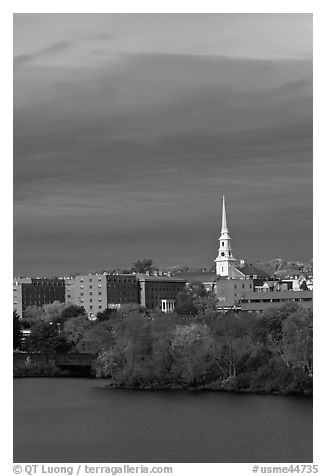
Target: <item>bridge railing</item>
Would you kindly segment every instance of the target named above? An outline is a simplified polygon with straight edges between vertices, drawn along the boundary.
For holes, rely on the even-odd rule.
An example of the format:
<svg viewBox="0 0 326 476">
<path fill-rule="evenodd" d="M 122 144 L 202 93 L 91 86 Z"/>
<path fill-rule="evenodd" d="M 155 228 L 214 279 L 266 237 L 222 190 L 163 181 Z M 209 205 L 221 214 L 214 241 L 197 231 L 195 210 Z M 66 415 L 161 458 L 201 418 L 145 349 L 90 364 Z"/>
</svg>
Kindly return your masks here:
<svg viewBox="0 0 326 476">
<path fill-rule="evenodd" d="M 52 363 L 59 366 L 61 365 L 74 366 L 89 366 L 96 359 L 96 355 L 88 353 L 62 353 L 40 352 L 13 352 L 13 362 L 15 363 L 22 362 L 36 364 L 47 364 Z"/>
</svg>

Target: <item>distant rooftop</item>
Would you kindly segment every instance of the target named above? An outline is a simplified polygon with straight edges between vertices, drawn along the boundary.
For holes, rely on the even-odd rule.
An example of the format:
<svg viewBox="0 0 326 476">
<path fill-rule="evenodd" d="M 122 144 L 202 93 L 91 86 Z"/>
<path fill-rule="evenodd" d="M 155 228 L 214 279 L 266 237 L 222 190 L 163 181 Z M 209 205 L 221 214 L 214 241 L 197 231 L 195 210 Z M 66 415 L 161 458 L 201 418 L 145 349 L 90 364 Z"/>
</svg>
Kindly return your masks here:
<svg viewBox="0 0 326 476">
<path fill-rule="evenodd" d="M 254 266 L 255 265 L 245 263 L 239 266 L 236 266 L 236 269 L 240 272 L 244 274 L 246 276 L 252 276 L 256 275 L 260 277 L 269 278 L 271 277 L 267 272 Z"/>
<path fill-rule="evenodd" d="M 198 271 L 196 272 L 187 272 L 175 273 L 174 276 L 187 281 L 188 283 L 195 282 L 212 282 L 217 280 L 218 276 L 214 272 L 206 271 L 202 272 Z"/>
<path fill-rule="evenodd" d="M 153 275 L 141 274 L 137 274 L 137 276 L 138 280 L 145 281 L 155 281 L 178 282 L 186 282 L 184 281 L 186 280 L 181 277 L 177 277 L 165 275 Z"/>
</svg>

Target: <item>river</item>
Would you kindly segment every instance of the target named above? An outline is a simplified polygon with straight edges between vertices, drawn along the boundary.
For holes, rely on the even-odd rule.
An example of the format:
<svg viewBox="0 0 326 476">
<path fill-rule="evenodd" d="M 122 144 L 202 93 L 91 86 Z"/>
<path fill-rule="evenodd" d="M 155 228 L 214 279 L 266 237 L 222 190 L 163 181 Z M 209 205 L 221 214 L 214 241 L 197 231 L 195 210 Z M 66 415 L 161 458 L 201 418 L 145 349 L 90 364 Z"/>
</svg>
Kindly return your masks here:
<svg viewBox="0 0 326 476">
<path fill-rule="evenodd" d="M 181 462 L 209 462 L 222 463 L 253 462 L 308 463 L 313 461 L 312 442 L 312 400 L 304 397 L 255 395 L 212 392 L 115 390 L 105 389 L 105 380 L 62 378 L 14 378 L 14 462 L 95 463 L 146 462 L 150 463 Z"/>
</svg>

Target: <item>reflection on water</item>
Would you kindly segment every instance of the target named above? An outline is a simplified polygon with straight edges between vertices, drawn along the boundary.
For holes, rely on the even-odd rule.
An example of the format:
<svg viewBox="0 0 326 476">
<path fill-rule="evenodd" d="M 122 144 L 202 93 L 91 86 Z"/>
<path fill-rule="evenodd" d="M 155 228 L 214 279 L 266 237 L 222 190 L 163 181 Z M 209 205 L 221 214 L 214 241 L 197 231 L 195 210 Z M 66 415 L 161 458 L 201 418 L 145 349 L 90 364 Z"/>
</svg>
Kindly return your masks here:
<svg viewBox="0 0 326 476">
<path fill-rule="evenodd" d="M 301 397 L 269 396 L 206 392 L 115 390 L 104 389 L 105 381 L 88 379 L 29 378 L 14 380 L 14 462 L 97 462 L 101 463 L 138 462 L 275 462 L 284 463 L 288 462 L 305 463 L 312 462 L 312 400 Z"/>
</svg>

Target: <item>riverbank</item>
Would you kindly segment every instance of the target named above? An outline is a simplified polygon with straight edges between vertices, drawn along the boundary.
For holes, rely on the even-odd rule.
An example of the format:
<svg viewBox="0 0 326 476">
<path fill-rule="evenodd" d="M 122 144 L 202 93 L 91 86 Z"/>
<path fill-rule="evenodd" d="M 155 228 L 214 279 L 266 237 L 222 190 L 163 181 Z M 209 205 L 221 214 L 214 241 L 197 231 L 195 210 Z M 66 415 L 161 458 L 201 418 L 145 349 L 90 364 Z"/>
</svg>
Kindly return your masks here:
<svg viewBox="0 0 326 476">
<path fill-rule="evenodd" d="M 98 377 L 89 369 L 62 369 L 50 364 L 44 365 L 31 364 L 27 365 L 14 366 L 13 378 L 60 378 L 64 377 L 69 378 L 88 378 L 106 381 L 105 389 L 120 389 L 148 391 L 180 391 L 203 392 L 207 391 L 212 392 L 222 392 L 248 394 L 267 395 L 300 395 L 309 397 L 313 396 L 312 380 L 303 387 L 299 388 L 293 386 L 281 387 L 276 385 L 272 386 L 259 387 L 249 386 L 246 388 L 241 387 L 236 378 L 231 378 L 206 384 L 190 385 L 184 385 L 173 383 L 157 383 L 149 385 L 117 385 L 111 379 Z"/>
<path fill-rule="evenodd" d="M 13 378 L 20 378 L 51 377 L 94 377 L 96 376 L 91 374 L 90 368 L 60 368 L 53 364 L 49 363 L 40 364 L 38 363 L 27 363 L 22 362 L 22 363 L 14 365 L 13 370 Z"/>
<path fill-rule="evenodd" d="M 235 385 L 233 385 L 229 382 L 215 382 L 209 384 L 194 386 L 185 386 L 173 384 L 159 385 L 131 386 L 119 386 L 112 383 L 108 383 L 104 386 L 108 389 L 114 389 L 119 390 L 123 389 L 135 391 L 137 390 L 146 391 L 176 391 L 183 392 L 181 391 L 200 392 L 220 392 L 242 394 L 271 395 L 280 395 L 284 396 L 289 395 L 312 397 L 313 395 L 313 387 L 300 390 L 288 388 L 289 389 L 266 389 L 240 388 Z"/>
</svg>

